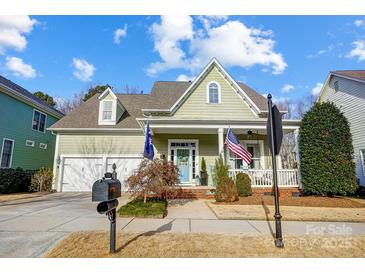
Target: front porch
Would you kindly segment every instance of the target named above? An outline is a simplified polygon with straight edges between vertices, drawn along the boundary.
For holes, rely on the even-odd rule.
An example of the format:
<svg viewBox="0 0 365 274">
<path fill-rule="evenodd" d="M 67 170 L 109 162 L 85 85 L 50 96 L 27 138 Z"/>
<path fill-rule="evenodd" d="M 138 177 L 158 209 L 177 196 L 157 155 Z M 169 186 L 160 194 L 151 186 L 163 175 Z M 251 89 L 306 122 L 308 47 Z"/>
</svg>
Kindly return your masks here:
<svg viewBox="0 0 365 274">
<path fill-rule="evenodd" d="M 272 185 L 272 169 L 271 157 L 267 142 L 266 129 L 266 119 L 258 119 L 254 121 L 208 121 L 186 120 L 173 121 L 162 119 L 149 119 L 156 156 L 171 161 L 178 166 L 180 173 L 181 186 L 185 188 L 197 187 L 201 187 L 200 175 L 202 158 L 204 158 L 207 167 L 208 179 L 207 187 L 214 189 L 216 184 L 214 177 L 215 171 L 215 160 L 221 156 L 229 167 L 229 175 L 233 180 L 238 172 L 245 172 L 250 176 L 253 189 L 261 189 L 260 192 L 271 189 Z M 277 155 L 278 176 L 279 188 L 298 189 L 300 186 L 300 176 L 297 168 L 292 168 L 284 167 L 281 157 Z M 228 128 L 233 130 L 242 145 L 246 147 L 252 155 L 252 162 L 248 165 L 228 150 L 224 144 Z M 284 134 L 297 132 L 299 125 L 299 121 L 283 120 L 283 128 Z"/>
</svg>

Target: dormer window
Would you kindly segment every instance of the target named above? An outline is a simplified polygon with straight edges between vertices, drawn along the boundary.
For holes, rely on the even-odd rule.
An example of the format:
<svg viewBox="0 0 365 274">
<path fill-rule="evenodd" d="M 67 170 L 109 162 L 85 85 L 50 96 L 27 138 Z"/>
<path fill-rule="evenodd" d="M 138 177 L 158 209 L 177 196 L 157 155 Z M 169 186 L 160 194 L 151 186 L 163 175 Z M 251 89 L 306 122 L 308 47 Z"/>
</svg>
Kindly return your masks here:
<svg viewBox="0 0 365 274">
<path fill-rule="evenodd" d="M 99 111 L 98 124 L 101 125 L 116 125 L 118 121 L 124 112 L 125 110 L 123 106 L 119 101 L 117 97 L 110 88 L 108 88 L 98 97 L 99 101 Z"/>
<path fill-rule="evenodd" d="M 210 82 L 207 86 L 207 102 L 210 104 L 219 104 L 221 100 L 220 92 L 220 87 L 218 83 L 216 82 Z"/>
<path fill-rule="evenodd" d="M 113 105 L 113 101 L 105 100 L 103 102 L 102 100 L 102 105 L 103 109 L 102 112 L 102 120 L 107 121 L 113 120 L 112 119 L 112 113 Z"/>
</svg>

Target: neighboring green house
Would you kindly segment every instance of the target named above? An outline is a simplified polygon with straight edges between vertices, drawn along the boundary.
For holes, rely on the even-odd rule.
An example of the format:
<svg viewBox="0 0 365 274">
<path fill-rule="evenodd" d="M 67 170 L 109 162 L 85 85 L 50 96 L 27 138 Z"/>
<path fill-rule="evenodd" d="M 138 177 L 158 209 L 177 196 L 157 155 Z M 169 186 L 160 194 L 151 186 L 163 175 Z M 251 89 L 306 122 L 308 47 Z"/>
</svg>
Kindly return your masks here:
<svg viewBox="0 0 365 274">
<path fill-rule="evenodd" d="M 159 81 L 155 83 L 150 94 L 116 94 L 109 88 L 102 93 L 94 96 L 52 126 L 51 130 L 57 133 L 56 149 L 54 162 L 55 188 L 59 191 L 90 191 L 93 182 L 102 177 L 104 172 L 110 171 L 114 162 L 117 166 L 118 179 L 122 180 L 123 190 L 127 188 L 125 181 L 137 167 L 143 156 L 146 123 L 149 121 L 156 157 L 167 159 L 175 163 L 179 167 L 181 186 L 190 188 L 199 187 L 200 167 L 202 158 L 206 159 L 209 187 L 214 188 L 214 161 L 221 155 L 230 167 L 229 173 L 233 178 L 237 172 L 246 172 L 251 176 L 253 188 L 258 191 L 271 193 L 272 180 L 271 159 L 267 143 L 266 128 L 268 109 L 266 98 L 243 83 L 236 82 L 214 58 L 202 71 L 193 82 L 167 82 Z M 248 165 L 226 149 L 224 142 L 228 127 L 232 129 L 242 143 L 253 155 L 253 161 Z M 279 184 L 281 188 L 294 189 L 300 186 L 297 169 L 282 169 L 280 158 L 278 156 L 279 176 Z M 300 120 L 283 120 L 284 133 L 298 131 L 300 124 Z"/>
<path fill-rule="evenodd" d="M 25 89 L 0 75 L 0 168 L 15 168 L 20 167 L 27 170 L 34 170 L 43 167 L 52 167 L 55 148 L 55 144 L 56 136 L 46 129 L 63 117 L 62 113 L 46 104 L 46 103 Z"/>
</svg>

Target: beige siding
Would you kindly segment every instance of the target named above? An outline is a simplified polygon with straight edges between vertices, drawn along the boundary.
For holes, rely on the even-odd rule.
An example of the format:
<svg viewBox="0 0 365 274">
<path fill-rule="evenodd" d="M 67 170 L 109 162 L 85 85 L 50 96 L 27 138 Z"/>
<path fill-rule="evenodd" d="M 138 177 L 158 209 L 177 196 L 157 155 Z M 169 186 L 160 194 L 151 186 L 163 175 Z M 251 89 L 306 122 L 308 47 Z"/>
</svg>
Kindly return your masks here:
<svg viewBox="0 0 365 274">
<path fill-rule="evenodd" d="M 334 75 L 328 85 L 326 85 L 323 93 L 320 99 L 323 102 L 330 101 L 340 108 L 350 123 L 350 128 L 352 135 L 354 150 L 354 158 L 356 165 L 356 170 L 357 176 L 360 180 L 361 184 L 365 186 L 365 174 L 363 173 L 360 156 L 360 149 L 365 149 L 365 84 L 360 82 L 346 79 L 335 76 Z M 338 81 L 339 91 L 334 90 L 334 81 Z"/>
<path fill-rule="evenodd" d="M 202 81 L 177 111 L 172 118 L 186 118 L 209 119 L 238 120 L 255 119 L 257 117 L 249 107 L 237 93 L 223 77 L 221 73 L 214 67 Z M 207 84 L 212 81 L 218 82 L 221 88 L 221 104 L 207 104 Z"/>
<path fill-rule="evenodd" d="M 61 134 L 59 138 L 59 155 L 64 154 L 139 154 L 143 153 L 144 141 L 144 135 L 86 135 L 69 135 Z"/>
</svg>

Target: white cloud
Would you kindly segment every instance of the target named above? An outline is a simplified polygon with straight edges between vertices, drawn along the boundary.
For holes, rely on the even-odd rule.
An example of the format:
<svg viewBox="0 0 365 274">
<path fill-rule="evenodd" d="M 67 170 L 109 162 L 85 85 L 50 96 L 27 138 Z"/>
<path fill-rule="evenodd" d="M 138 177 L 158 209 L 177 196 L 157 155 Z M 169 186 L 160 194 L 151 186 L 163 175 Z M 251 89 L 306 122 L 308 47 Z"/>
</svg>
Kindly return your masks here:
<svg viewBox="0 0 365 274">
<path fill-rule="evenodd" d="M 323 86 L 323 83 L 318 83 L 320 82 L 316 83 L 315 87 L 312 88 L 312 95 L 318 96 L 320 93 Z"/>
<path fill-rule="evenodd" d="M 85 59 L 73 58 L 73 65 L 74 69 L 73 74 L 79 80 L 87 82 L 87 81 L 91 81 L 92 78 L 96 69 L 92 64 L 88 63 Z"/>
<path fill-rule="evenodd" d="M 216 15 L 210 16 L 212 15 L 207 15 L 205 16 L 199 16 L 197 17 L 202 23 L 205 29 L 209 29 L 212 26 L 214 26 L 220 23 L 228 20 L 228 16 L 222 16 Z"/>
<path fill-rule="evenodd" d="M 176 79 L 176 81 L 193 81 L 195 77 L 186 75 L 187 74 L 180 74 Z"/>
<path fill-rule="evenodd" d="M 228 18 L 196 17 L 203 22 L 204 28 L 197 28 L 197 26 L 193 26 L 193 19 L 189 16 L 161 16 L 161 23 L 154 23 L 151 27 L 155 46 L 153 47 L 160 55 L 162 62 L 152 63 L 147 71 L 150 76 L 166 70 L 180 68 L 188 70 L 194 74 L 210 61 L 215 56 L 224 66 L 229 67 L 236 66 L 247 68 L 257 65 L 261 65 L 271 70 L 273 74 L 279 74 L 283 72 L 287 66 L 282 55 L 274 51 L 275 41 L 268 37 L 273 35 L 272 30 L 265 30 L 250 28 L 238 21 L 224 21 Z M 186 50 L 183 49 L 182 42 L 186 42 Z"/>
<path fill-rule="evenodd" d="M 124 28 L 119 28 L 115 30 L 114 35 L 114 43 L 116 44 L 120 44 L 121 40 L 121 38 L 125 37 L 127 34 L 127 25 L 125 25 Z"/>
<path fill-rule="evenodd" d="M 268 32 L 263 30 L 249 28 L 239 21 L 229 21 L 221 26 L 209 29 L 205 38 L 198 38 L 193 40 L 191 46 L 191 52 L 195 54 L 191 64 L 199 69 L 209 61 L 214 55 L 225 66 L 229 67 L 236 66 L 247 68 L 259 64 L 271 68 L 273 74 L 279 74 L 283 72 L 287 66 L 281 54 L 273 51 L 275 42 L 271 38 L 266 38 Z"/>
<path fill-rule="evenodd" d="M 316 53 L 307 55 L 307 58 L 315 58 L 324 54 L 330 52 L 335 48 L 334 45 L 330 45 L 325 49 L 321 49 L 318 51 Z"/>
<path fill-rule="evenodd" d="M 356 20 L 355 19 L 354 24 L 356 27 L 360 27 L 365 25 L 365 22 L 362 20 Z"/>
<path fill-rule="evenodd" d="M 37 22 L 35 19 L 32 19 L 28 16 L 16 15 L 18 16 L 8 16 L 0 15 L 0 54 L 4 54 L 7 49 L 13 49 L 11 50 L 21 51 L 25 49 L 27 45 L 27 41 L 25 35 L 30 33 Z"/>
<path fill-rule="evenodd" d="M 354 58 L 352 57 L 358 58 L 358 61 L 362 61 L 365 60 L 365 41 L 363 40 L 358 40 L 360 41 L 355 41 L 352 43 L 353 47 L 353 49 L 348 53 L 347 57 L 350 58 Z"/>
<path fill-rule="evenodd" d="M 294 90 L 294 86 L 290 84 L 285 84 L 282 88 L 282 90 L 281 88 L 282 93 L 289 93 Z"/>
<path fill-rule="evenodd" d="M 161 23 L 154 23 L 151 28 L 151 31 L 153 35 L 154 43 L 154 50 L 158 52 L 163 62 L 158 62 L 152 63 L 148 69 L 148 75 L 154 75 L 159 72 L 174 68 L 183 68 L 188 66 L 185 60 L 185 53 L 180 47 L 180 43 L 185 40 L 189 40 L 193 38 L 193 22 L 191 17 L 186 15 L 176 16 L 167 16 L 161 16 Z"/>
<path fill-rule="evenodd" d="M 6 57 L 6 61 L 5 65 L 6 69 L 13 73 L 16 76 L 28 79 L 31 78 L 35 78 L 37 75 L 36 71 L 31 65 L 24 63 L 24 62 L 21 58 L 13 57 Z"/>
</svg>

